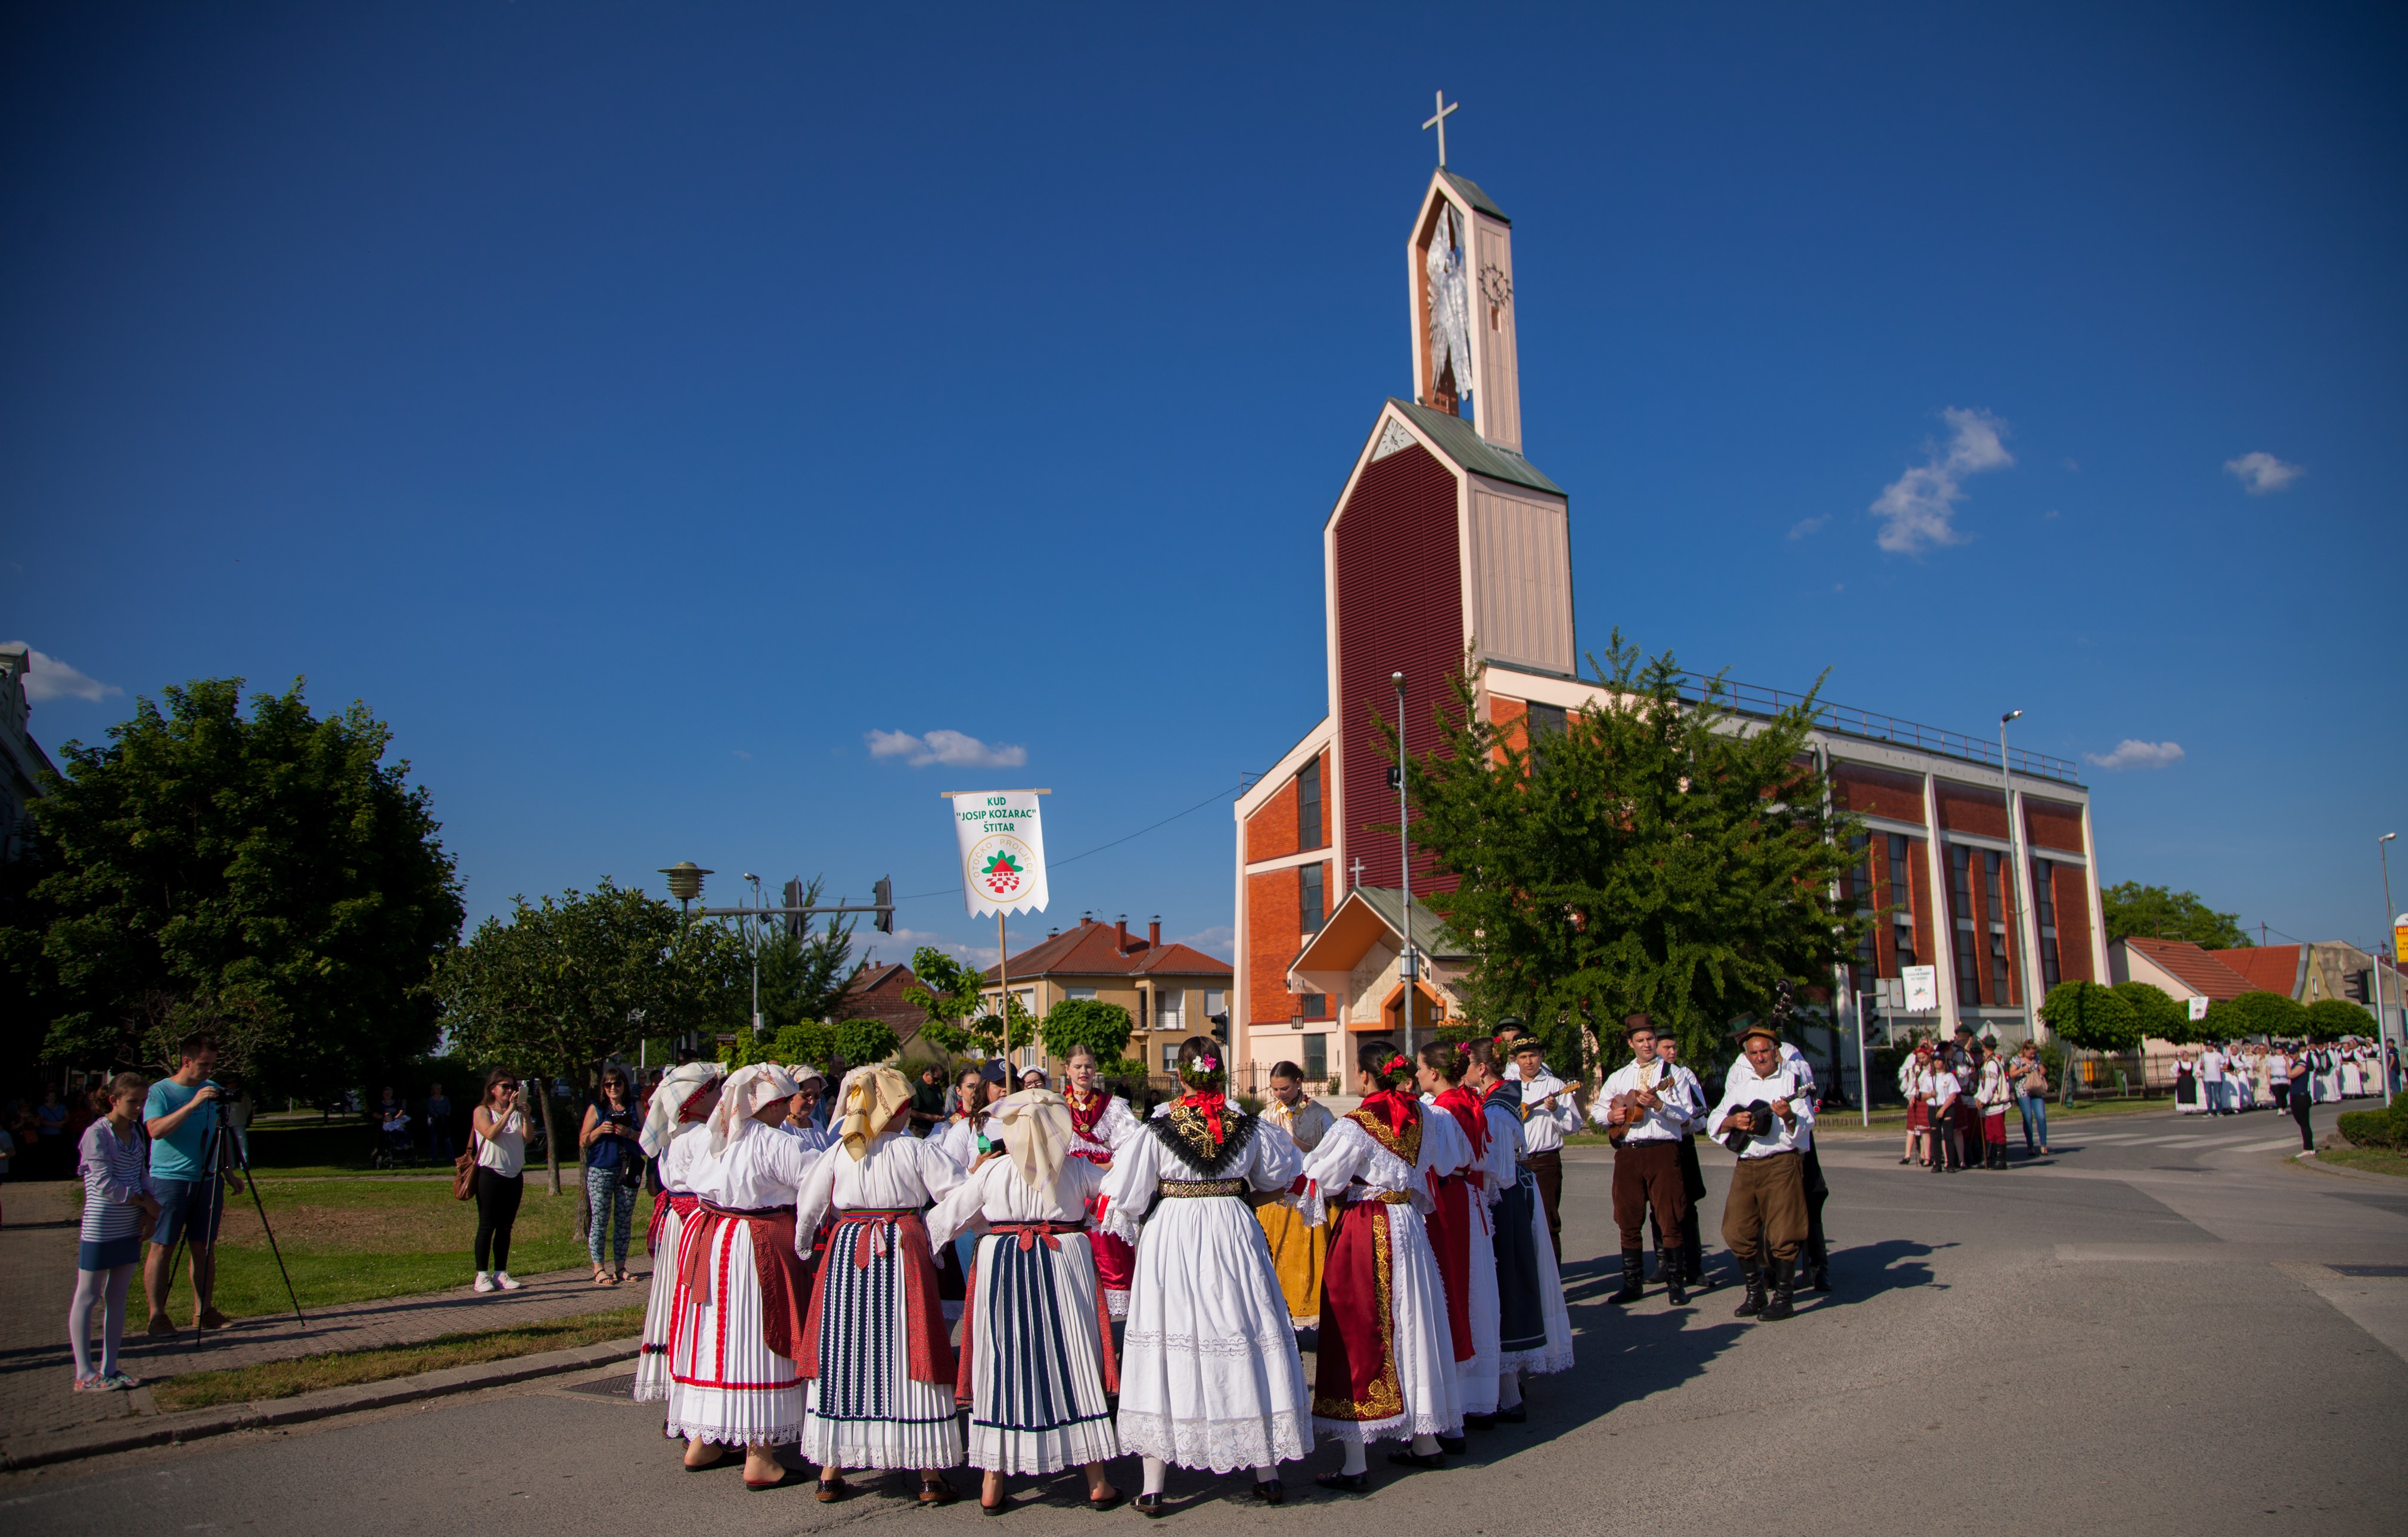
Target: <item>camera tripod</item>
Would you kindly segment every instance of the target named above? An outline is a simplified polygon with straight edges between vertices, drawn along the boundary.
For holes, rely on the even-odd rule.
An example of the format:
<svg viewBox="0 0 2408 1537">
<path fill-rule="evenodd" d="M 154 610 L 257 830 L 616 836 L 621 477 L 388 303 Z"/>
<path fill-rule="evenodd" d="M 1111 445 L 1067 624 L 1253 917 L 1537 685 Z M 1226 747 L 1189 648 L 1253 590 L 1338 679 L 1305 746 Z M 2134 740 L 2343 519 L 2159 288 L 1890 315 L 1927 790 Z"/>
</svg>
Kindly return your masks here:
<svg viewBox="0 0 2408 1537">
<path fill-rule="evenodd" d="M 225 1109 L 227 1103 L 222 1086 L 211 1084 L 221 1090 L 211 1130 L 204 1145 L 203 1169 L 208 1181 L 210 1247 L 214 1250 L 221 1229 L 223 1204 L 222 1176 L 238 1166 L 282 1277 L 297 1322 L 306 1323 L 289 1274 L 266 1216 L 241 1137 L 230 1135 Z M 171 1249 L 165 1289 L 172 1295 L 178 1259 L 178 1249 Z M 188 1220 L 177 1246 L 188 1256 L 193 1248 L 193 1224 Z M 218 1277 L 213 1261 L 211 1280 L 212 1293 Z M 231 1161 L 224 1156 L 229 1146 L 233 1152 Z M 200 1328 L 196 1316 L 194 1330 L 197 1338 Z"/>
</svg>

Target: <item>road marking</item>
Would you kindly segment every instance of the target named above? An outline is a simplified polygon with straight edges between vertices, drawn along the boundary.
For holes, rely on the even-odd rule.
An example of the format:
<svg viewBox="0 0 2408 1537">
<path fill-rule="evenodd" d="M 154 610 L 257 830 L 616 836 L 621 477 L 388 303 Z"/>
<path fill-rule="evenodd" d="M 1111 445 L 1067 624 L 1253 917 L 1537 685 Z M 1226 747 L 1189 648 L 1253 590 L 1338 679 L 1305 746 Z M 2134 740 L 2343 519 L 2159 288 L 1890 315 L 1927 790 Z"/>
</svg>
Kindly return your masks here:
<svg viewBox="0 0 2408 1537">
<path fill-rule="evenodd" d="M 2278 1261 L 2274 1267 L 2311 1289 L 2401 1359 L 2408 1362 L 2408 1279 L 2347 1276 L 2319 1264 Z"/>
</svg>

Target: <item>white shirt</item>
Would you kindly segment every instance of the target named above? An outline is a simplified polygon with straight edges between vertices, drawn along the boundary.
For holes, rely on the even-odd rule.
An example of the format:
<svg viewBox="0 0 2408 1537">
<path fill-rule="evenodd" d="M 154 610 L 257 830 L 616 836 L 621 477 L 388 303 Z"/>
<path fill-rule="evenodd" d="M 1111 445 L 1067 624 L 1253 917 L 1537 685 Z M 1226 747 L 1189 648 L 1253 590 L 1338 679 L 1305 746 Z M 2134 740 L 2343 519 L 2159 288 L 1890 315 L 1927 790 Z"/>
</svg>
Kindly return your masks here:
<svg viewBox="0 0 2408 1537">
<path fill-rule="evenodd" d="M 1960 1086 L 1955 1073 L 1936 1064 L 1917 1075 L 1914 1091 L 1917 1095 L 1929 1098 L 1935 1112 L 1943 1111 L 1959 1097 Z"/>
<path fill-rule="evenodd" d="M 796 1197 L 798 1251 L 808 1253 L 810 1238 L 832 1206 L 838 1210 L 917 1210 L 948 1197 L 965 1179 L 965 1171 L 952 1157 L 924 1139 L 904 1135 L 898 1126 L 871 1141 L 863 1159 L 856 1159 L 840 1145 L 818 1156 Z"/>
<path fill-rule="evenodd" d="M 1087 1203 L 1102 1187 L 1107 1172 L 1088 1160 L 1066 1156 L 1053 1180 L 1035 1188 L 1025 1182 L 1010 1158 L 994 1159 L 976 1171 L 936 1205 L 926 1217 L 931 1242 L 939 1249 L 967 1230 L 982 1231 L 996 1222 L 1076 1222 L 1083 1220 Z"/>
<path fill-rule="evenodd" d="M 1984 1061 L 1975 1096 L 1976 1102 L 1986 1110 L 1993 1107 L 2003 1108 L 2011 1097 L 2011 1090 L 2005 1067 L 1996 1056 L 1989 1056 Z"/>
<path fill-rule="evenodd" d="M 925 1139 L 928 1145 L 942 1150 L 963 1170 L 967 1171 L 975 1162 L 979 1153 L 978 1144 L 983 1123 L 962 1117 L 947 1121 Z"/>
<path fill-rule="evenodd" d="M 797 1126 L 790 1122 L 782 1122 L 774 1129 L 781 1133 L 800 1143 L 810 1151 L 817 1153 L 838 1145 L 839 1138 L 838 1134 L 814 1125 Z"/>
<path fill-rule="evenodd" d="M 2220 1051 L 2212 1048 L 2202 1054 L 2199 1060 L 2199 1066 L 2205 1082 L 2214 1083 L 2223 1082 L 2229 1059 Z"/>
<path fill-rule="evenodd" d="M 1608 1076 L 1592 1103 L 1591 1117 L 1600 1129 L 1607 1129 L 1612 1097 L 1648 1088 L 1657 1092 L 1663 1102 L 1628 1123 L 1625 1143 L 1678 1142 L 1703 1105 L 1703 1094 L 1693 1074 L 1684 1068 L 1652 1058 L 1645 1062 L 1629 1062 Z"/>
<path fill-rule="evenodd" d="M 1520 1080 L 1524 1096 L 1522 1113 L 1524 1148 L 1527 1155 L 1560 1151 L 1567 1134 L 1580 1131 L 1583 1116 L 1567 1084 L 1542 1068 L 1536 1077 Z M 1562 1095 L 1554 1104 L 1541 1107 L 1540 1102 L 1552 1094 Z"/>
<path fill-rule="evenodd" d="M 1127 1140 L 1117 1151 L 1101 1190 L 1106 1206 L 1096 1227 L 1136 1245 L 1164 1181 L 1200 1181 L 1208 1178 L 1245 1180 L 1256 1192 L 1278 1195 L 1290 1189 L 1301 1162 L 1293 1140 L 1285 1135 L 1265 1135 L 1258 1126 L 1243 1151 L 1216 1174 L 1209 1174 L 1154 1131 Z M 1246 1117 L 1243 1109 L 1231 1102 L 1222 1112 L 1226 1130 Z M 1308 1219 L 1320 1220 L 1317 1210 Z"/>
<path fill-rule="evenodd" d="M 1742 1056 L 1730 1074 L 1723 1099 L 1708 1118 L 1708 1135 L 1719 1139 L 1725 1135 L 1726 1123 L 1732 1113 L 1760 1100 L 1769 1103 L 1785 1098 L 1795 1117 L 1794 1126 L 1774 1116 L 1770 1129 L 1755 1131 L 1748 1146 L 1737 1156 L 1745 1160 L 1801 1150 L 1811 1145 L 1814 1116 L 1811 1082 L 1801 1082 L 1796 1072 L 1785 1063 L 1770 1077 L 1758 1077 L 1752 1064 Z"/>
<path fill-rule="evenodd" d="M 526 1121 L 523 1111 L 513 1110 L 508 1117 L 497 1124 L 494 1135 L 477 1135 L 478 1166 L 492 1169 L 504 1177 L 517 1176 L 523 1171 Z"/>
<path fill-rule="evenodd" d="M 1434 1157 L 1440 1139 L 1439 1122 L 1454 1133 L 1453 1147 L 1468 1154 L 1468 1144 L 1450 1114 L 1426 1108 L 1422 1111 L 1423 1136 L 1412 1165 L 1381 1145 L 1352 1117 L 1340 1117 L 1303 1167 L 1314 1206 L 1306 1215 L 1318 1221 L 1321 1203 L 1402 1192 L 1416 1209 L 1426 1215 L 1435 1208 L 1428 1176 L 1452 1172 L 1460 1162 L 1450 1165 Z"/>
<path fill-rule="evenodd" d="M 690 1122 L 678 1129 L 657 1164 L 656 1171 L 664 1189 L 673 1193 L 692 1193 L 691 1178 L 697 1155 L 707 1151 L 709 1138 L 701 1122 Z"/>
<path fill-rule="evenodd" d="M 730 1210 L 752 1211 L 792 1204 L 820 1155 L 770 1127 L 755 1122 L 744 1122 L 723 1150 L 715 1156 L 709 1152 L 707 1135 L 687 1173 L 691 1189 L 703 1200 Z"/>
<path fill-rule="evenodd" d="M 1143 1131 L 1143 1126 L 1125 1098 L 1114 1096 L 1109 1100 L 1091 1131 L 1078 1130 L 1074 1122 L 1072 1133 L 1072 1151 L 1108 1167 L 1112 1153 L 1130 1137 Z"/>
</svg>

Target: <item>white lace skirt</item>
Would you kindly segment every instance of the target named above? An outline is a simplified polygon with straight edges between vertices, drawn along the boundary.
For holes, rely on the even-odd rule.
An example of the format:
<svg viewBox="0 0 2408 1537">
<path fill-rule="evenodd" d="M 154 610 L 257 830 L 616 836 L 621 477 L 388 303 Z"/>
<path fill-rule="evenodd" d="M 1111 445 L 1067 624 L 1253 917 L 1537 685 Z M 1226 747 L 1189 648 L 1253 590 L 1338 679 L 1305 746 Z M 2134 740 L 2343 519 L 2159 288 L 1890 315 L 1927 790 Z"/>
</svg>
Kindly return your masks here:
<svg viewBox="0 0 2408 1537">
<path fill-rule="evenodd" d="M 1249 1207 L 1236 1197 L 1161 1198 L 1147 1219 L 1138 1243 L 1124 1346 L 1117 1427 L 1122 1452 L 1218 1473 L 1300 1459 L 1312 1449 L 1310 1388 L 1264 1231 Z"/>
<path fill-rule="evenodd" d="M 803 1383 L 795 1361 L 771 1351 L 764 1341 L 762 1302 L 750 1225 L 730 1219 L 704 1233 L 700 1228 L 681 1235 L 680 1256 L 693 1241 L 708 1241 L 711 1252 L 705 1258 L 713 1277 L 711 1300 L 702 1302 L 681 1281 L 677 1288 L 669 1351 L 668 1433 L 672 1436 L 726 1444 L 795 1443 L 801 1435 L 804 1422 Z"/>
<path fill-rule="evenodd" d="M 666 1402 L 670 1395 L 668 1346 L 676 1305 L 678 1258 L 683 1227 L 683 1216 L 672 1208 L 664 1215 L 660 1245 L 651 1274 L 639 1357 L 632 1396 L 636 1402 Z"/>
<path fill-rule="evenodd" d="M 1494 1209 L 1482 1210 L 1482 1192 L 1472 1191 L 1469 1202 L 1470 1225 L 1469 1290 L 1469 1329 L 1474 1353 L 1471 1359 L 1455 1363 L 1459 1405 L 1464 1414 L 1492 1415 L 1498 1411 L 1499 1396 L 1501 1312 L 1493 1237 L 1489 1224 L 1494 1220 Z"/>
<path fill-rule="evenodd" d="M 1104 1388 L 1096 1277 L 1087 1237 L 1073 1233 L 1057 1236 L 1058 1250 L 1039 1240 L 1024 1250 L 1016 1234 L 992 1235 L 982 1240 L 978 1256 L 971 1334 L 971 1393 L 968 1464 L 1009 1474 L 1045 1474 L 1118 1456 L 1118 1445 Z"/>
<path fill-rule="evenodd" d="M 1336 1441 L 1369 1443 L 1380 1440 L 1460 1434 L 1464 1414 L 1453 1353 L 1453 1340 L 1443 1285 L 1422 1214 L 1409 1203 L 1386 1206 L 1390 1225 L 1392 1344 L 1401 1405 L 1398 1415 L 1372 1422 L 1312 1416 L 1313 1430 Z M 1493 1246 L 1490 1252 L 1490 1299 L 1495 1300 Z"/>
</svg>

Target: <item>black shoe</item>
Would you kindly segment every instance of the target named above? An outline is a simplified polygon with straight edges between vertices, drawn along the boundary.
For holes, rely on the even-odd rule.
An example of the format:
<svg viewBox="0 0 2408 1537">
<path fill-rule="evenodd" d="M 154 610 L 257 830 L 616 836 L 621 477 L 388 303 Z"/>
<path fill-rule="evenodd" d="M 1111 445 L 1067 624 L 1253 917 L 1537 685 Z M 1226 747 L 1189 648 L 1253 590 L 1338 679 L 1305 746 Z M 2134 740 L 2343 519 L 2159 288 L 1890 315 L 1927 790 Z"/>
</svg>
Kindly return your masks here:
<svg viewBox="0 0 2408 1537">
<path fill-rule="evenodd" d="M 1315 1481 L 1319 1487 L 1335 1492 L 1357 1494 L 1367 1492 L 1369 1486 L 1368 1475 L 1363 1473 L 1326 1473 L 1317 1475 Z"/>
<path fill-rule="evenodd" d="M 1659 1269 L 1665 1279 L 1667 1302 L 1672 1306 L 1685 1306 L 1687 1301 L 1683 1275 L 1683 1266 L 1679 1253 L 1658 1250 Z"/>
<path fill-rule="evenodd" d="M 1759 1261 L 1750 1259 L 1743 1259 L 1740 1261 L 1742 1268 L 1745 1293 L 1742 1302 L 1734 1311 L 1734 1317 L 1753 1317 L 1762 1313 L 1766 1305 L 1765 1276 Z"/>
<path fill-rule="evenodd" d="M 1622 1288 L 1608 1300 L 1615 1303 L 1630 1303 L 1641 1300 L 1644 1292 L 1643 1271 L 1643 1251 L 1636 1248 L 1626 1248 L 1621 1252 Z"/>
<path fill-rule="evenodd" d="M 1283 1505 L 1284 1499 L 1284 1489 L 1283 1482 L 1278 1477 L 1269 1480 L 1255 1483 L 1253 1487 L 1253 1497 L 1269 1505 Z"/>
<path fill-rule="evenodd" d="M 1493 1430 L 1497 1421 L 1497 1416 L 1493 1414 L 1478 1414 L 1467 1413 L 1465 1416 L 1465 1426 L 1468 1430 L 1478 1430 L 1484 1431 Z"/>
<path fill-rule="evenodd" d="M 1445 1467 L 1443 1455 L 1434 1453 L 1426 1456 L 1407 1451 L 1389 1452 L 1386 1459 L 1393 1465 L 1427 1471 L 1437 1471 Z"/>
<path fill-rule="evenodd" d="M 1140 1514 L 1149 1518 L 1159 1519 L 1167 1514 L 1162 1493 L 1141 1494 L 1134 1500 L 1133 1504 Z"/>
<path fill-rule="evenodd" d="M 1440 1435 L 1436 1438 L 1441 1455 L 1461 1457 L 1468 1452 L 1468 1439 L 1460 1435 L 1453 1436 Z"/>
<path fill-rule="evenodd" d="M 1809 1289 L 1817 1293 L 1829 1293 L 1832 1289 L 1828 1260 L 1814 1261 L 1809 1266 Z"/>
<path fill-rule="evenodd" d="M 1783 1259 L 1776 1257 L 1770 1260 L 1770 1294 L 1761 1308 L 1760 1316 L 1764 1321 L 1779 1321 L 1794 1316 L 1793 1292 L 1796 1265 L 1795 1259 Z"/>
<path fill-rule="evenodd" d="M 1508 1409 L 1500 1409 L 1494 1417 L 1497 1422 L 1518 1425 L 1527 1423 L 1528 1416 L 1526 1400 L 1526 1404 Z"/>
</svg>

